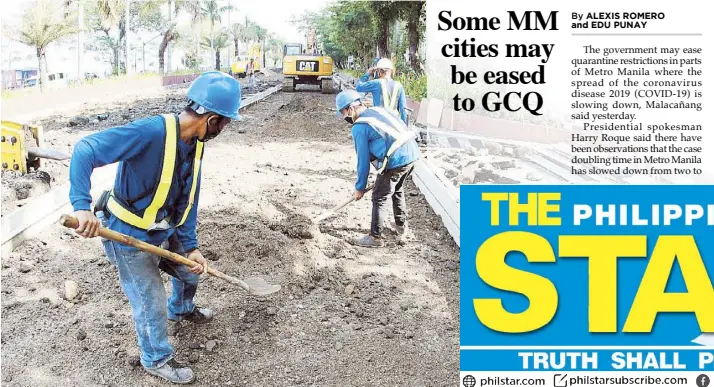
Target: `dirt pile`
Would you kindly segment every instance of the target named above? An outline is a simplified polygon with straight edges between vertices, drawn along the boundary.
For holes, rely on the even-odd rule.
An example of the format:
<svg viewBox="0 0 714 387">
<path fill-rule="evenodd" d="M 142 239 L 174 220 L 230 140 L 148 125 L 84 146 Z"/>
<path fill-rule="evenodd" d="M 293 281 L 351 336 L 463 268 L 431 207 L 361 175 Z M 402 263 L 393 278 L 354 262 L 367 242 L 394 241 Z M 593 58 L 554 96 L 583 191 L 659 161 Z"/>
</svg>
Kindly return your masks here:
<svg viewBox="0 0 714 387">
<path fill-rule="evenodd" d="M 202 212 L 199 221 L 199 237 L 203 245 L 207 246 L 206 250 L 207 258 L 217 261 L 220 259 L 231 262 L 241 262 L 248 258 L 280 258 L 288 242 L 288 238 L 282 232 L 273 230 L 269 221 L 253 216 L 248 216 L 238 209 L 234 208 L 225 208 L 220 211 Z"/>
<path fill-rule="evenodd" d="M 289 209 L 285 206 L 277 202 L 273 202 L 274 206 L 286 216 L 282 220 L 272 222 L 269 226 L 271 230 L 279 231 L 290 238 L 305 239 L 312 239 L 316 237 L 316 234 L 319 230 L 313 220 L 304 214 Z"/>
</svg>

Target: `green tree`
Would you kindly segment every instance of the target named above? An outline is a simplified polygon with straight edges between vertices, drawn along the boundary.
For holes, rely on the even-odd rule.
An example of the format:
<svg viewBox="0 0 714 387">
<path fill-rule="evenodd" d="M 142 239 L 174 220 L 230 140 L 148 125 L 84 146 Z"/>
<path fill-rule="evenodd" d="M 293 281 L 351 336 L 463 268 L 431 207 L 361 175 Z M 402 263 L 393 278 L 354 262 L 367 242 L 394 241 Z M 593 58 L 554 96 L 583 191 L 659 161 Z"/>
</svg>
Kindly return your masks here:
<svg viewBox="0 0 714 387">
<path fill-rule="evenodd" d="M 376 35 L 378 54 L 380 57 L 387 58 L 391 57 L 389 45 L 390 27 L 392 23 L 399 15 L 401 11 L 399 3 L 405 3 L 403 2 L 393 1 L 376 1 L 370 3 L 369 8 L 373 13 L 376 23 Z"/>
<path fill-rule="evenodd" d="M 417 74 L 421 74 L 423 73 L 420 60 L 419 49 L 425 28 L 425 13 L 426 9 L 425 5 L 425 1 L 410 1 L 406 2 L 402 2 L 404 16 L 407 21 L 407 26 L 409 47 L 408 48 L 410 68 Z"/>
<path fill-rule="evenodd" d="M 374 55 L 377 36 L 377 22 L 373 9 L 374 3 L 367 1 L 342 1 L 328 9 L 328 21 L 318 20 L 318 32 L 325 29 L 329 34 L 321 39 L 333 58 L 341 66 L 348 55 L 354 55 L 358 63 L 365 67 L 369 65 Z"/>
<path fill-rule="evenodd" d="M 204 16 L 204 19 L 209 21 L 211 27 L 210 36 L 213 37 L 214 35 L 214 29 L 216 23 L 220 24 L 222 21 L 222 16 L 227 12 L 231 12 L 234 8 L 229 5 L 221 5 L 218 0 L 202 0 L 201 6 L 202 8 L 201 14 Z M 217 37 L 223 35 L 220 33 L 215 35 Z M 210 47 L 213 48 L 213 41 Z"/>
<path fill-rule="evenodd" d="M 71 35 L 77 31 L 77 26 L 76 15 L 72 12 L 67 12 L 66 8 L 62 10 L 58 1 L 50 0 L 35 0 L 25 11 L 22 17 L 20 26 L 10 33 L 11 38 L 19 42 L 35 48 L 38 61 L 39 83 L 40 90 L 43 91 L 47 81 L 47 67 L 46 50 L 49 44 Z"/>
<path fill-rule="evenodd" d="M 205 36 L 202 43 L 203 47 L 211 49 L 215 54 L 215 69 L 220 71 L 221 67 L 220 65 L 221 63 L 221 50 L 228 48 L 231 42 L 230 36 L 228 32 L 224 30 L 221 30 L 214 33 L 213 31 L 207 36 Z"/>
<path fill-rule="evenodd" d="M 123 26 L 125 0 L 99 0 L 88 3 L 87 14 L 87 24 L 93 30 L 104 34 L 96 37 L 95 42 L 100 50 L 109 50 L 112 54 L 111 62 L 114 74 L 118 74 L 120 67 L 120 49 L 122 40 L 124 36 Z"/>
<path fill-rule="evenodd" d="M 250 40 L 250 32 L 248 28 L 244 24 L 238 23 L 233 23 L 231 27 L 231 36 L 234 43 L 235 55 L 238 56 L 240 52 L 240 42 L 246 42 Z"/>
<path fill-rule="evenodd" d="M 268 57 L 273 60 L 273 67 L 276 67 L 278 61 L 282 61 L 282 58 L 284 42 L 279 39 L 273 35 L 270 35 L 267 40 L 266 49 Z"/>
</svg>

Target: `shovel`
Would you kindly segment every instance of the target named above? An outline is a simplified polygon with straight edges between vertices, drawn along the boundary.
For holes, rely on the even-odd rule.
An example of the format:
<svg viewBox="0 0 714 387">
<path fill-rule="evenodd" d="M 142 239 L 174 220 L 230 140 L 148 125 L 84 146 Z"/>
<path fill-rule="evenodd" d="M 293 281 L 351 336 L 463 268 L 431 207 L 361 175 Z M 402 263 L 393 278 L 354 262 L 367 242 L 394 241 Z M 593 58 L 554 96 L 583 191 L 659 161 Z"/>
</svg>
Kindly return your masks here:
<svg viewBox="0 0 714 387">
<path fill-rule="evenodd" d="M 103 238 L 127 245 L 135 247 L 145 252 L 163 257 L 177 263 L 192 267 L 201 265 L 180 255 L 120 233 L 114 231 L 106 228 L 100 227 L 99 234 Z M 273 285 L 268 283 L 262 278 L 256 277 L 243 280 L 230 276 L 211 267 L 208 267 L 207 273 L 239 287 L 254 295 L 263 296 L 273 294 L 282 288 L 278 285 Z M 72 229 L 76 229 L 79 225 L 78 220 L 74 217 L 70 215 L 62 215 L 60 222 L 62 226 Z"/>
<path fill-rule="evenodd" d="M 314 219 L 313 222 L 316 224 L 332 216 L 338 211 L 342 209 L 354 201 L 354 196 L 352 196 L 349 200 L 331 209 Z M 372 190 L 373 186 L 373 185 L 368 187 L 365 191 L 365 193 L 366 193 Z"/>
</svg>

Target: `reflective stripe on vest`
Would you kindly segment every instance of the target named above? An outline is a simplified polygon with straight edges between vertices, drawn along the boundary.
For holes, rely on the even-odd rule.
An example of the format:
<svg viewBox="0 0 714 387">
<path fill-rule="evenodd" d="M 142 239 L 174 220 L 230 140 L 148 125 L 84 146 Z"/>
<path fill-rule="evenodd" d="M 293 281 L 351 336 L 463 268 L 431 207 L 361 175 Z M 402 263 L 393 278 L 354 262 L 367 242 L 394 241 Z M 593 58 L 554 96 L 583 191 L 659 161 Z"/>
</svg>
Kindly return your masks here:
<svg viewBox="0 0 714 387">
<path fill-rule="evenodd" d="M 388 164 L 390 156 L 398 149 L 409 141 L 415 139 L 415 133 L 408 128 L 403 122 L 395 117 L 383 108 L 376 107 L 368 109 L 378 113 L 386 122 L 374 117 L 367 117 L 363 115 L 356 120 L 355 123 L 365 123 L 374 129 L 381 137 L 385 139 L 385 144 L 389 144 L 387 137 L 391 137 L 393 141 L 386 152 L 385 157 L 382 161 L 376 159 L 377 163 L 372 163 L 380 174 L 385 170 Z"/>
<path fill-rule="evenodd" d="M 148 230 L 158 222 L 157 216 L 159 211 L 165 204 L 172 184 L 176 161 L 178 134 L 175 117 L 170 114 L 163 115 L 166 133 L 161 174 L 150 205 L 146 208 L 140 216 L 123 207 L 114 197 L 114 192 L 110 197 L 107 204 L 108 210 L 119 219 L 128 224 L 141 229 Z M 183 224 L 194 204 L 196 188 L 200 169 L 203 150 L 203 142 L 197 141 L 193 166 L 193 172 L 189 199 L 180 221 L 175 227 Z"/>
<path fill-rule="evenodd" d="M 387 79 L 383 79 L 380 81 L 382 93 L 382 103 L 383 107 L 389 110 L 396 112 L 397 110 L 397 104 L 399 93 L 400 88 L 401 88 L 399 83 L 395 81 L 392 94 L 390 95 L 387 88 Z"/>
</svg>

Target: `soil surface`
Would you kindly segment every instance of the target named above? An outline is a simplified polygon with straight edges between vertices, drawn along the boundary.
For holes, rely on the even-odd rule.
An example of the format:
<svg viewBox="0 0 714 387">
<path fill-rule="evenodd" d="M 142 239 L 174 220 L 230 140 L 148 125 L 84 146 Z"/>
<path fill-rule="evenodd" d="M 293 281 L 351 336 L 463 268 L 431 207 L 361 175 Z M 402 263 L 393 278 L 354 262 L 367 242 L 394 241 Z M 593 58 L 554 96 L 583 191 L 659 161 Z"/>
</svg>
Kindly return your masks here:
<svg viewBox="0 0 714 387">
<path fill-rule="evenodd" d="M 458 247 L 412 182 L 406 187 L 410 222 L 416 240 L 401 246 L 389 231 L 385 249 L 364 249 L 349 243 L 369 230 L 371 204 L 369 195 L 316 226 L 310 219 L 347 200 L 353 192 L 355 156 L 347 124 L 334 117 L 333 95 L 323 95 L 316 91 L 281 92 L 245 110 L 241 120 L 206 145 L 198 227 L 200 247 L 214 268 L 240 278 L 260 276 L 283 287 L 279 293 L 265 298 L 254 297 L 214 277 L 201 278 L 196 304 L 213 308 L 217 317 L 205 326 L 183 325 L 171 338 L 178 360 L 192 366 L 200 386 L 265 386 L 277 383 L 292 386 L 455 386 L 459 355 L 459 257 Z M 130 307 L 119 286 L 117 270 L 107 261 L 99 239 L 83 239 L 58 226 L 50 226 L 41 237 L 28 241 L 2 260 L 2 386 L 165 386 L 169 384 L 145 373 L 138 364 L 138 351 Z M 109 120 L 127 120 L 180 107 L 179 98 L 169 94 L 161 99 L 140 100 L 111 112 Z M 49 130 L 62 145 L 107 124 L 69 127 L 64 120 Z M 70 300 L 65 299 L 66 281 L 77 283 L 77 295 L 70 291 Z M 105 113 L 89 108 L 84 115 Z M 130 118 L 121 117 L 126 112 L 133 112 Z M 164 273 L 168 293 L 170 283 Z"/>
</svg>

